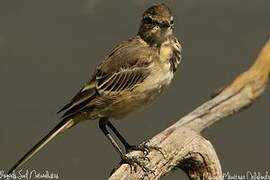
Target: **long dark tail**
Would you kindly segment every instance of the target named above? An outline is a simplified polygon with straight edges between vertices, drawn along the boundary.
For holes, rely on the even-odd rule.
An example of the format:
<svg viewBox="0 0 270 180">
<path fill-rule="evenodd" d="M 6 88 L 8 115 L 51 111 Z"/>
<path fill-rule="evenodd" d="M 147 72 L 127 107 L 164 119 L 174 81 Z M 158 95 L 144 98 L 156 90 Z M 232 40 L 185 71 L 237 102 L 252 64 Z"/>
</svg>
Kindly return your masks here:
<svg viewBox="0 0 270 180">
<path fill-rule="evenodd" d="M 35 145 L 19 160 L 8 172 L 8 174 L 12 173 L 15 169 L 21 166 L 25 163 L 39 151 L 49 142 L 59 134 L 67 129 L 71 127 L 75 124 L 74 120 L 69 118 L 70 119 L 64 119 L 55 127 L 43 138 Z"/>
</svg>

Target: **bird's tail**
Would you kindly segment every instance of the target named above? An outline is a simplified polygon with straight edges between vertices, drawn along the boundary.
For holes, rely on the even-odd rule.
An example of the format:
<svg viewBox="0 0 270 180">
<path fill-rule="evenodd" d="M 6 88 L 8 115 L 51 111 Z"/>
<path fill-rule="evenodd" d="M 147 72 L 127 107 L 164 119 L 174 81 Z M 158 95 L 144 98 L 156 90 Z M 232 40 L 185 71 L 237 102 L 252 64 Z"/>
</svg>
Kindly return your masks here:
<svg viewBox="0 0 270 180">
<path fill-rule="evenodd" d="M 69 128 L 75 125 L 75 121 L 73 119 L 69 118 L 65 119 L 64 119 L 55 127 L 43 138 L 27 152 L 8 172 L 8 174 L 10 174 L 17 168 L 21 166 L 25 163 L 39 151 L 49 142 L 59 134 Z"/>
</svg>

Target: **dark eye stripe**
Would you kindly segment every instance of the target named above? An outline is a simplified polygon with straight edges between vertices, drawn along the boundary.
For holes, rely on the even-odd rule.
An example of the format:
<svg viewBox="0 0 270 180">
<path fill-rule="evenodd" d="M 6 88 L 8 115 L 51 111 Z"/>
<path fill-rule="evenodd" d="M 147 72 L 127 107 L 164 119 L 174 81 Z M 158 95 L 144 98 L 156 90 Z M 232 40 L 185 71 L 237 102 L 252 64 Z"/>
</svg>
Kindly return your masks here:
<svg viewBox="0 0 270 180">
<path fill-rule="evenodd" d="M 154 24 L 155 21 L 154 21 L 151 17 L 147 16 L 143 18 L 143 22 L 146 24 Z"/>
<path fill-rule="evenodd" d="M 150 24 L 157 25 L 161 27 L 169 27 L 170 25 L 171 24 L 165 21 L 161 22 L 160 22 L 151 18 L 152 17 L 147 16 L 143 18 L 143 22 L 146 24 Z"/>
</svg>

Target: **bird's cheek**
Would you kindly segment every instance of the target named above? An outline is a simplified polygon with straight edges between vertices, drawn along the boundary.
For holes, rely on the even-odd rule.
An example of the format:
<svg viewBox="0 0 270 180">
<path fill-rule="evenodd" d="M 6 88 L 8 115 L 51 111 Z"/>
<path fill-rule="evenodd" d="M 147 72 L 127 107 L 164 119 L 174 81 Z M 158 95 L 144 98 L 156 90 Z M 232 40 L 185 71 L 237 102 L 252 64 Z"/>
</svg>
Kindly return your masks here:
<svg viewBox="0 0 270 180">
<path fill-rule="evenodd" d="M 171 27 L 167 28 L 162 31 L 163 36 L 166 37 L 171 36 L 173 33 L 173 31 Z"/>
</svg>

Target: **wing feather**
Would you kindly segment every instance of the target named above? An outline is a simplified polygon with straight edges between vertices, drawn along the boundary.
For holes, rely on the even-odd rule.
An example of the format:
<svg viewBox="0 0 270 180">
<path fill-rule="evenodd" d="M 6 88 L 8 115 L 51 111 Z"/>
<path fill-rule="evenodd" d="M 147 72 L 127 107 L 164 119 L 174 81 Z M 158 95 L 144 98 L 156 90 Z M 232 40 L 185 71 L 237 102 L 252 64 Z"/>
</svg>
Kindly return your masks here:
<svg viewBox="0 0 270 180">
<path fill-rule="evenodd" d="M 94 96 L 96 92 L 95 87 L 95 83 L 94 85 L 93 81 L 89 81 L 91 82 L 86 83 L 75 96 L 71 99 L 69 103 L 67 104 L 61 109 L 57 112 L 57 114 L 73 107 L 80 104 L 81 103 L 85 101 L 87 101 L 87 99 L 92 99 L 93 95 Z"/>
<path fill-rule="evenodd" d="M 83 111 L 94 111 L 95 108 L 100 107 L 98 108 L 106 107 L 115 101 L 116 98 L 122 94 L 127 92 L 131 92 L 136 86 L 143 82 L 145 78 L 147 78 L 150 73 L 150 66 L 153 64 L 154 54 L 145 42 L 138 37 L 137 37 L 121 43 L 116 47 L 112 50 L 102 63 L 98 66 L 89 83 L 85 84 L 83 88 L 75 95 L 67 105 L 62 108 L 59 112 L 66 111 L 63 116 L 64 117 L 70 116 Z"/>
<path fill-rule="evenodd" d="M 136 86 L 143 82 L 144 79 L 148 76 L 150 72 L 148 68 L 144 67 L 139 68 L 137 67 L 135 68 L 129 69 L 125 69 L 112 75 L 110 75 L 114 77 L 115 78 L 107 77 L 108 78 L 104 81 L 108 82 L 109 85 L 113 84 L 113 86 L 102 86 L 97 84 L 97 88 L 98 92 L 107 94 L 120 94 L 125 92 L 130 91 Z"/>
</svg>

